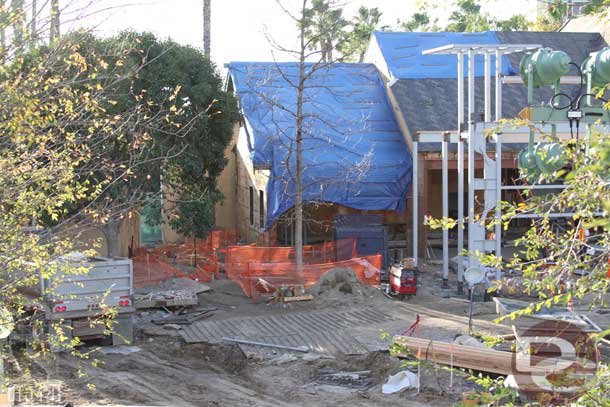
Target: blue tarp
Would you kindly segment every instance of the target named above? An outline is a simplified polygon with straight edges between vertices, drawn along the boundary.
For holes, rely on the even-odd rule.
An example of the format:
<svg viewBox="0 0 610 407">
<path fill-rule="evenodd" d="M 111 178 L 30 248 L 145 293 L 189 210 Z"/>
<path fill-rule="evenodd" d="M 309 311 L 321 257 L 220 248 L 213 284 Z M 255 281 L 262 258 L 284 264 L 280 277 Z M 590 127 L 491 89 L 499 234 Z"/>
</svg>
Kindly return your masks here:
<svg viewBox="0 0 610 407">
<path fill-rule="evenodd" d="M 303 154 L 303 201 L 327 201 L 363 210 L 389 210 L 404 211 L 412 174 L 412 162 L 411 155 L 395 120 L 392 109 L 388 102 L 383 83 L 373 64 L 333 64 L 316 71 L 306 82 L 304 95 Z M 270 166 L 270 179 L 267 190 L 267 226 L 294 205 L 295 183 L 295 156 L 297 90 L 299 67 L 297 63 L 263 63 L 233 62 L 228 67 L 247 125 L 250 152 L 254 165 Z M 307 63 L 306 74 L 310 74 L 312 65 Z"/>
<path fill-rule="evenodd" d="M 499 39 L 494 31 L 472 33 L 436 32 L 373 32 L 391 76 L 396 79 L 444 78 L 453 79 L 457 78 L 457 59 L 455 55 L 423 55 L 422 51 L 450 44 L 500 44 Z M 484 57 L 480 55 L 475 58 L 475 76 L 484 76 Z M 503 56 L 502 63 L 502 73 L 506 75 L 518 73 L 511 65 L 507 56 Z M 495 75 L 495 57 L 492 57 L 492 75 Z M 468 58 L 465 58 L 465 75 L 467 74 Z"/>
</svg>

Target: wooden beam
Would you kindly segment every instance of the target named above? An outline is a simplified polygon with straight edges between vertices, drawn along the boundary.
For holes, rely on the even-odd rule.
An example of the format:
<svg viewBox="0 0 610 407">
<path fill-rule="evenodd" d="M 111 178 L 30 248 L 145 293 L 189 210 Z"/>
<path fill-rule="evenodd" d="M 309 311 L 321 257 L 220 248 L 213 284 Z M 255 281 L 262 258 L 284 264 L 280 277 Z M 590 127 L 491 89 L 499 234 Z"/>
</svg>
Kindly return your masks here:
<svg viewBox="0 0 610 407">
<path fill-rule="evenodd" d="M 552 372 L 561 370 L 555 367 L 560 363 L 559 359 L 553 359 L 532 355 L 526 355 L 484 348 L 454 344 L 426 339 L 401 336 L 395 336 L 393 342 L 405 348 L 408 352 L 397 352 L 396 356 L 414 356 L 419 360 L 433 362 L 450 366 L 504 375 L 514 374 L 517 359 L 523 358 L 523 365 L 528 367 L 528 374 L 537 375 L 547 375 Z"/>
</svg>

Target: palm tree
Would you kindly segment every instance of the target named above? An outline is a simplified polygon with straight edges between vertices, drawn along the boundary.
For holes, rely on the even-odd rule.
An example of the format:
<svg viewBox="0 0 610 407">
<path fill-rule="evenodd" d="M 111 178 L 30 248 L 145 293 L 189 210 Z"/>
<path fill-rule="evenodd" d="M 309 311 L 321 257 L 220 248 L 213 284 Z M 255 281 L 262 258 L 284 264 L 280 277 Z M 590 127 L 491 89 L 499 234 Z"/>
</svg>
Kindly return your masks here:
<svg viewBox="0 0 610 407">
<path fill-rule="evenodd" d="M 320 50 L 323 62 L 329 62 L 333 61 L 333 50 L 338 49 L 340 50 L 342 45 L 346 40 L 347 33 L 345 29 L 349 23 L 343 18 L 342 14 L 343 10 L 337 6 L 335 0 L 313 0 L 311 7 L 306 9 L 301 23 L 304 27 L 304 36 L 310 50 Z"/>
<path fill-rule="evenodd" d="M 378 8 L 368 8 L 364 6 L 361 6 L 352 23 L 353 29 L 350 35 L 350 40 L 353 41 L 353 50 L 358 56 L 358 62 L 364 62 L 365 55 L 369 40 L 373 32 L 377 29 L 382 13 Z"/>
</svg>

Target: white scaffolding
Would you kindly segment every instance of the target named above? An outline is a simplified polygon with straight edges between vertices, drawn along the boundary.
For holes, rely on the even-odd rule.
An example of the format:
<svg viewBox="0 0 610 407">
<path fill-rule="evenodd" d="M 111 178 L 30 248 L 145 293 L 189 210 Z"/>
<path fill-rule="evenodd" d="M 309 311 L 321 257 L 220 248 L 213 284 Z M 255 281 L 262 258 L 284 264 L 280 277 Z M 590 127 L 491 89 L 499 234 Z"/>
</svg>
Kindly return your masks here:
<svg viewBox="0 0 610 407">
<path fill-rule="evenodd" d="M 501 208 L 498 204 L 503 190 L 534 189 L 563 189 L 564 185 L 530 185 L 508 186 L 502 185 L 502 153 L 503 137 L 510 143 L 521 143 L 530 141 L 528 135 L 533 125 L 541 133 L 570 134 L 570 129 L 567 121 L 552 123 L 532 123 L 528 126 L 499 129 L 497 121 L 502 118 L 502 83 L 522 84 L 520 77 L 510 76 L 502 77 L 502 55 L 535 50 L 542 46 L 538 44 L 522 44 L 514 45 L 496 44 L 456 45 L 452 44 L 422 52 L 425 54 L 454 54 L 457 58 L 457 101 L 458 117 L 457 130 L 445 132 L 419 132 L 413 141 L 413 251 L 417 263 L 419 218 L 418 211 L 418 143 L 441 142 L 443 187 L 442 192 L 443 218 L 448 218 L 448 143 L 457 143 L 458 198 L 457 262 L 458 292 L 463 293 L 464 271 L 464 263 L 462 255 L 464 246 L 464 141 L 468 142 L 468 252 L 473 253 L 494 253 L 498 258 L 502 256 L 502 245 Z M 484 122 L 476 122 L 475 97 L 475 59 L 478 54 L 484 56 Z M 449 253 L 448 230 L 443 228 L 443 287 L 448 289 Z M 491 115 L 491 55 L 495 56 L 495 113 L 493 122 Z M 467 129 L 464 118 L 464 58 L 467 57 L 468 65 L 467 75 L 468 79 L 467 100 L 468 106 Z M 475 195 L 477 191 L 483 192 L 483 211 L 479 214 L 475 214 Z M 475 162 L 478 155 L 483 160 L 483 178 L 475 177 Z M 494 232 L 489 239 L 486 235 L 486 220 L 494 218 L 495 225 Z M 478 257 L 471 254 L 468 258 L 468 267 L 479 266 Z M 581 83 L 575 77 L 567 76 L 561 78 L 561 83 Z M 553 213 L 548 216 L 554 218 L 573 217 L 574 213 Z M 513 218 L 537 218 L 541 216 L 533 213 L 513 216 Z M 601 130 L 608 131 L 608 126 L 598 125 Z M 500 270 L 496 270 L 496 278 L 500 277 Z M 490 151 L 494 153 L 492 159 L 489 155 Z"/>
<path fill-rule="evenodd" d="M 443 188 L 442 192 L 443 218 L 448 218 L 448 142 L 457 142 L 458 158 L 458 220 L 457 252 L 458 292 L 463 292 L 463 275 L 464 271 L 462 255 L 464 248 L 464 201 L 464 140 L 468 140 L 468 249 L 472 252 L 495 252 L 497 256 L 501 256 L 501 225 L 497 222 L 493 239 L 487 239 L 485 233 L 485 225 L 475 221 L 475 191 L 484 191 L 484 209 L 480 219 L 485 219 L 490 211 L 495 210 L 495 219 L 501 219 L 501 210 L 497 204 L 501 196 L 501 178 L 502 162 L 500 137 L 495 144 L 495 156 L 492 160 L 487 153 L 487 144 L 484 132 L 476 130 L 486 126 L 477 126 L 475 118 L 475 59 L 478 54 L 484 56 L 484 123 L 492 123 L 491 110 L 491 57 L 495 55 L 495 120 L 502 118 L 502 57 L 508 54 L 538 49 L 542 46 L 538 44 L 451 44 L 444 46 L 424 51 L 423 55 L 442 54 L 452 54 L 457 56 L 457 104 L 458 116 L 457 131 L 441 133 L 435 136 L 430 134 L 420 134 L 414 142 L 413 151 L 414 178 L 413 185 L 413 243 L 414 257 L 418 256 L 418 226 L 419 226 L 417 177 L 419 172 L 417 166 L 418 142 L 436 141 L 442 143 L 442 172 Z M 448 289 L 449 253 L 448 230 L 443 227 L 443 287 Z M 464 109 L 464 66 L 465 56 L 468 62 L 468 111 L 467 132 L 465 132 Z M 484 177 L 479 179 L 475 175 L 475 157 L 478 153 L 484 160 Z M 469 256 L 469 267 L 479 264 L 475 256 Z"/>
</svg>

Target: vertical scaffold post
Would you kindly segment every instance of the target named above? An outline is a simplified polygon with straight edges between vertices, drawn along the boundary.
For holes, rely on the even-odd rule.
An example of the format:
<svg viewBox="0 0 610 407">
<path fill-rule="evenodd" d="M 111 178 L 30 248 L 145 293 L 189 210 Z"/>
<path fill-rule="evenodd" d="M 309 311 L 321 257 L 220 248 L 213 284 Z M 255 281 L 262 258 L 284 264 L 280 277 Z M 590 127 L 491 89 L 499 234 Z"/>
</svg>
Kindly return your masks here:
<svg viewBox="0 0 610 407">
<path fill-rule="evenodd" d="M 484 57 L 484 112 L 484 122 L 491 122 L 491 55 L 489 52 L 485 52 Z"/>
<path fill-rule="evenodd" d="M 474 73 L 475 61 L 475 55 L 473 50 L 468 50 L 468 57 L 468 140 L 468 223 L 468 250 L 471 251 L 474 247 L 474 235 L 472 232 L 475 223 L 474 218 L 475 196 L 475 155 L 473 139 L 475 130 L 474 114 L 475 104 L 475 77 Z M 469 257 L 469 267 L 475 266 L 476 261 L 472 253 Z"/>
<path fill-rule="evenodd" d="M 418 229 L 419 225 L 418 204 L 418 141 L 413 139 L 412 148 L 412 164 L 413 168 L 412 173 L 412 217 L 413 251 L 414 265 L 418 267 Z"/>
<path fill-rule="evenodd" d="M 458 101 L 457 103 L 458 107 L 458 146 L 458 161 L 457 165 L 458 179 L 458 198 L 458 214 L 457 247 L 458 262 L 457 267 L 457 294 L 463 294 L 463 277 L 464 271 L 462 254 L 464 247 L 464 192 L 464 142 L 461 136 L 464 120 L 464 55 L 461 51 L 457 56 L 458 62 L 458 81 L 457 85 Z"/>
<path fill-rule="evenodd" d="M 443 134 L 442 149 L 442 211 L 443 221 L 448 220 L 448 142 L 449 134 Z M 448 280 L 449 262 L 449 232 L 447 227 L 443 227 L 442 233 L 443 245 L 443 267 L 442 288 L 449 288 Z"/>
</svg>

